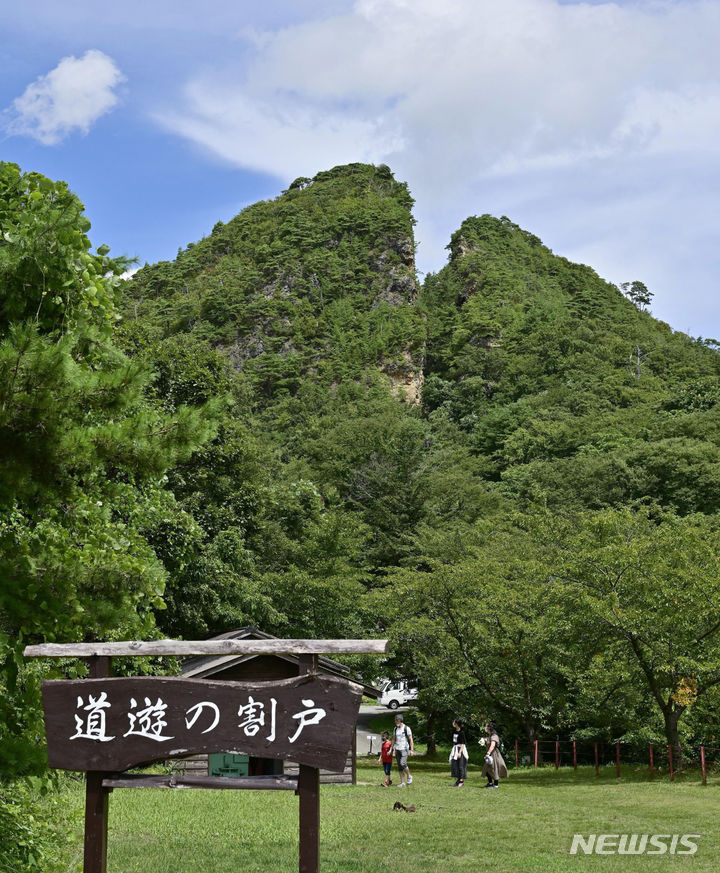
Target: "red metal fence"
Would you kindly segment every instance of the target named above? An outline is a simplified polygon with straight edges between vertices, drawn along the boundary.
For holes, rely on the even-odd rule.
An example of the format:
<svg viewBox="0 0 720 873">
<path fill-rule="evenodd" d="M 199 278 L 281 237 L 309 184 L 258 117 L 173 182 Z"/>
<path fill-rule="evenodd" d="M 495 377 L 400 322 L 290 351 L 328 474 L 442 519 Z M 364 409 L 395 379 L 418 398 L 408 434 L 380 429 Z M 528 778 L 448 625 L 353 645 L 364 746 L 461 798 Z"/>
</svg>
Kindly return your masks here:
<svg viewBox="0 0 720 873">
<path fill-rule="evenodd" d="M 593 765 L 598 776 L 602 767 L 614 765 L 616 776 L 621 776 L 621 764 L 647 767 L 651 776 L 666 770 L 673 782 L 677 773 L 698 769 L 704 785 L 707 781 L 708 774 L 720 773 L 720 747 L 704 745 L 698 746 L 682 746 L 680 761 L 676 760 L 672 746 L 663 744 L 650 744 L 646 746 L 628 743 L 580 740 L 536 740 L 531 743 L 523 739 L 515 739 L 514 744 L 514 763 L 516 767 L 525 766 L 538 767 L 552 765 L 557 769 L 561 766 L 572 766 L 575 770 L 580 765 Z"/>
</svg>

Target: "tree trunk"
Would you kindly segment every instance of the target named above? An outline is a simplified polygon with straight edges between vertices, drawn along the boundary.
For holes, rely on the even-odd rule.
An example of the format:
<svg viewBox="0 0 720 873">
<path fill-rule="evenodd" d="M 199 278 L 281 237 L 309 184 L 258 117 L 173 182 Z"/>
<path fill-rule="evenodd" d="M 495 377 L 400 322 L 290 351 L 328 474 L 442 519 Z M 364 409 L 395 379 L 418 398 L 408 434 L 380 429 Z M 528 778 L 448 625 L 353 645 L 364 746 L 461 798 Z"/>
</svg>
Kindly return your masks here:
<svg viewBox="0 0 720 873">
<path fill-rule="evenodd" d="M 679 766 L 681 762 L 682 752 L 679 736 L 678 726 L 680 718 L 685 708 L 676 710 L 672 705 L 664 711 L 665 736 L 668 744 L 672 749 L 673 759 L 675 766 Z"/>
<path fill-rule="evenodd" d="M 531 763 L 532 765 L 534 763 L 535 749 L 535 741 L 539 739 L 537 725 L 533 722 L 527 720 L 523 720 L 523 728 L 528 746 Z M 539 763 L 542 758 L 542 753 L 539 749 Z"/>
<path fill-rule="evenodd" d="M 436 735 L 435 734 L 437 715 L 435 712 L 427 713 L 426 735 L 427 747 L 427 757 L 435 757 L 437 754 Z"/>
</svg>

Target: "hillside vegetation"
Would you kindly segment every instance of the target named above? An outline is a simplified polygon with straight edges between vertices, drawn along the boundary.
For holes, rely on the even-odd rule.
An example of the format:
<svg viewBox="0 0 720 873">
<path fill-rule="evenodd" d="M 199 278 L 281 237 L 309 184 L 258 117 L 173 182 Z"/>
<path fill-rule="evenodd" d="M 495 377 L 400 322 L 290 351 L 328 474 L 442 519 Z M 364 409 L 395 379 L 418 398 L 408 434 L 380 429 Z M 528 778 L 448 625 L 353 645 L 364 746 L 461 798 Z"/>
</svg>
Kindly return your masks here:
<svg viewBox="0 0 720 873">
<path fill-rule="evenodd" d="M 720 360 L 713 345 L 674 331 L 589 268 L 556 256 L 536 237 L 504 218 L 469 217 L 450 239 L 448 265 L 418 288 L 414 274 L 411 197 L 386 168 L 354 164 L 296 181 L 276 200 L 255 204 L 168 263 L 143 268 L 127 286 L 122 340 L 126 350 L 159 374 L 155 390 L 167 408 L 227 396 L 217 439 L 169 474 L 171 491 L 199 529 L 194 556 L 171 573 L 161 625 L 169 632 L 197 635 L 249 620 L 272 632 L 317 635 L 391 634 L 399 669 L 419 674 L 430 731 L 441 712 L 489 713 L 532 736 L 546 728 L 582 730 L 629 738 L 661 731 L 677 743 L 679 725 L 691 722 L 720 679 L 713 632 L 718 616 L 714 539 L 720 489 L 718 410 Z M 608 581 L 614 575 L 633 580 L 624 591 Z M 597 693 L 605 694 L 606 712 L 597 712 Z M 617 611 L 633 619 L 612 623 Z"/>
<path fill-rule="evenodd" d="M 714 343 L 675 332 L 590 269 L 556 256 L 536 237 L 504 218 L 471 217 L 451 236 L 448 265 L 419 285 L 415 272 L 412 197 L 387 167 L 351 164 L 297 180 L 276 199 L 254 204 L 168 261 L 143 267 L 129 282 L 118 279 L 126 264 L 91 246 L 82 206 L 66 186 L 3 163 L 0 193 L 0 363 L 2 396 L 0 438 L 8 461 L 0 478 L 2 750 L 13 750 L 6 776 L 39 770 L 26 740 L 39 738 L 37 667 L 26 668 L 19 653 L 26 642 L 159 634 L 197 639 L 249 623 L 282 636 L 390 636 L 393 658 L 382 668 L 420 678 L 422 727 L 431 735 L 451 712 L 473 719 L 492 715 L 506 731 L 632 740 L 662 738 L 676 745 L 715 737 L 720 679 L 720 572 L 716 547 L 720 496 L 720 362 Z M 372 678 L 378 665 L 357 658 L 352 665 Z"/>
</svg>

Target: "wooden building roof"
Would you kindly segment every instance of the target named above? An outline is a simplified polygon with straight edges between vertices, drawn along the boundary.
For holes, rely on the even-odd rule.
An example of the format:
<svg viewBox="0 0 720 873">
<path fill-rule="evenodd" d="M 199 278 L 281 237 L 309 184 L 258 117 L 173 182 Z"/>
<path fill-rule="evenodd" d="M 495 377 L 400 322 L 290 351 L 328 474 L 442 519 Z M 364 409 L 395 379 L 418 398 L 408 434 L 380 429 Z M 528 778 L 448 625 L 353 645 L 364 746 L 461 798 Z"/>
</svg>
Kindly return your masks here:
<svg viewBox="0 0 720 873">
<path fill-rule="evenodd" d="M 257 680 L 289 678 L 298 674 L 299 656 L 288 654 L 274 654 L 270 655 L 241 655 L 199 656 L 185 659 L 181 669 L 184 678 L 213 678 L 239 681 L 253 679 Z M 362 685 L 364 694 L 374 698 L 379 696 L 380 690 L 351 675 L 347 666 L 323 656 L 318 656 L 318 669 L 319 673 L 347 679 Z M 248 626 L 209 638 L 213 640 L 276 639 L 273 635 L 265 633 L 252 626 Z"/>
</svg>

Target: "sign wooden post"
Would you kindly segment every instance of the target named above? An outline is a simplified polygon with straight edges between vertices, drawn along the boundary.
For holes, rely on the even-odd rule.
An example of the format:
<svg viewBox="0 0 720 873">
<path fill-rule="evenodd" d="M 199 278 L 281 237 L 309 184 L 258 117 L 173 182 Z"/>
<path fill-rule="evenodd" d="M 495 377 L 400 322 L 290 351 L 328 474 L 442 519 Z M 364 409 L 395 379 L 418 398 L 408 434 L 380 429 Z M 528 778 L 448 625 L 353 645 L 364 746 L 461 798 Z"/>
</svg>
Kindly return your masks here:
<svg viewBox="0 0 720 873">
<path fill-rule="evenodd" d="M 319 873 L 319 769 L 342 770 L 353 742 L 363 687 L 347 680 L 318 674 L 318 654 L 385 654 L 388 640 L 265 640 L 165 641 L 28 646 L 25 650 L 26 657 L 89 657 L 91 678 L 82 680 L 53 680 L 42 683 L 49 766 L 54 768 L 87 771 L 84 855 L 84 873 L 107 873 L 108 795 L 115 788 L 151 787 L 176 788 L 292 789 L 299 797 L 299 873 Z M 296 678 L 267 682 L 242 682 L 166 677 L 110 677 L 110 656 L 236 654 L 291 654 L 299 656 L 299 674 Z M 297 761 L 299 777 L 280 775 L 229 778 L 225 777 L 128 774 L 123 771 L 131 767 L 193 754 L 232 751 L 262 758 Z"/>
<path fill-rule="evenodd" d="M 84 844 L 84 873 L 107 873 L 107 852 L 109 797 L 110 790 L 103 787 L 104 772 L 87 771 L 86 777 L 85 825 Z M 90 657 L 89 669 L 90 677 L 94 679 L 109 677 L 110 671 L 110 659 L 106 657 Z"/>
<path fill-rule="evenodd" d="M 300 764 L 299 769 L 298 787 L 299 803 L 299 873 L 319 873 L 319 834 L 320 812 L 319 783 L 319 769 Z M 317 655 L 302 655 L 299 660 L 299 669 L 300 675 L 311 675 L 317 671 Z"/>
</svg>

